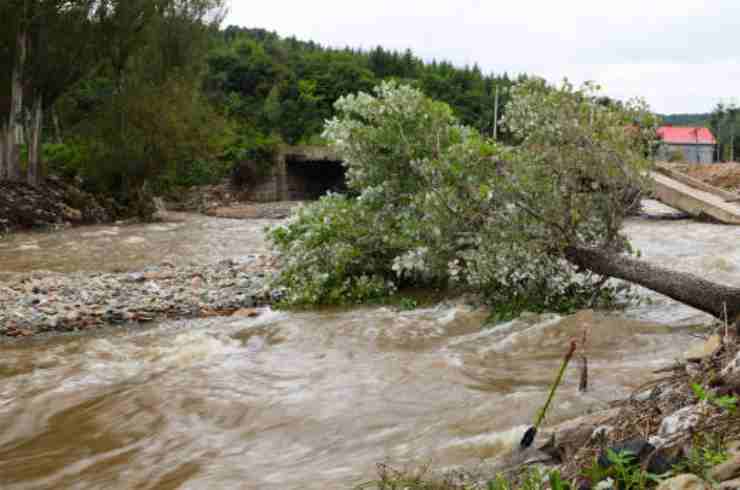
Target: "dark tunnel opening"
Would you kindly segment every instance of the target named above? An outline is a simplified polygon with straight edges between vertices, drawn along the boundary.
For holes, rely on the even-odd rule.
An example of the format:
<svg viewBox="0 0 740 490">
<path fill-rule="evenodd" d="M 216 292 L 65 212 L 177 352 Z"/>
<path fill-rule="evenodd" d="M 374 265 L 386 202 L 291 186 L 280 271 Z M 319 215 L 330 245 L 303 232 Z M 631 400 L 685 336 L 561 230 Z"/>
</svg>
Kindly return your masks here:
<svg viewBox="0 0 740 490">
<path fill-rule="evenodd" d="M 343 192 L 347 191 L 346 182 L 346 171 L 341 161 L 319 160 L 308 160 L 287 156 L 286 161 L 286 182 L 289 200 L 316 200 L 329 192 Z"/>
</svg>

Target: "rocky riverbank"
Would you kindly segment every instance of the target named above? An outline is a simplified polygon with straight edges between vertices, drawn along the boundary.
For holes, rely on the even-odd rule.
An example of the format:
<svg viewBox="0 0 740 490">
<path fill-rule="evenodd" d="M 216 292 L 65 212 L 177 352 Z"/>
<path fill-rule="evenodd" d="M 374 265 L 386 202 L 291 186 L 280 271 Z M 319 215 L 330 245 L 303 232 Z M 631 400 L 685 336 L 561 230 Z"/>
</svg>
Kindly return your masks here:
<svg viewBox="0 0 740 490">
<path fill-rule="evenodd" d="M 116 203 L 111 199 L 103 199 L 80 190 L 78 186 L 55 177 L 49 177 L 42 186 L 35 188 L 25 183 L 4 181 L 0 182 L 0 234 L 20 230 L 36 228 L 50 228 L 75 224 L 92 224 L 110 222 L 116 218 Z"/>
<path fill-rule="evenodd" d="M 153 322 L 158 320 L 253 314 L 248 309 L 271 303 L 273 296 L 265 285 L 266 279 L 275 265 L 274 257 L 254 255 L 241 261 L 226 260 L 213 264 L 178 267 L 165 263 L 132 273 L 81 273 L 65 274 L 38 272 L 16 275 L 0 285 L 0 337 L 28 337 L 45 333 L 82 331 L 104 326 Z"/>
<path fill-rule="evenodd" d="M 688 351 L 671 367 L 657 371 L 655 380 L 639 388 L 629 398 L 613 402 L 609 408 L 568 421 L 540 432 L 533 445 L 523 451 L 517 443 L 510 452 L 490 462 L 485 462 L 476 467 L 437 472 L 428 468 L 399 470 L 384 464 L 379 466 L 379 479 L 362 487 L 368 489 L 405 488 L 409 490 L 512 490 L 518 488 L 536 490 L 554 488 L 546 475 L 558 474 L 561 489 L 606 490 L 653 488 L 660 490 L 708 490 L 712 488 L 723 490 L 740 489 L 740 338 L 731 330 L 718 326 L 717 332 Z M 612 454 L 621 459 L 621 463 L 614 461 Z"/>
</svg>

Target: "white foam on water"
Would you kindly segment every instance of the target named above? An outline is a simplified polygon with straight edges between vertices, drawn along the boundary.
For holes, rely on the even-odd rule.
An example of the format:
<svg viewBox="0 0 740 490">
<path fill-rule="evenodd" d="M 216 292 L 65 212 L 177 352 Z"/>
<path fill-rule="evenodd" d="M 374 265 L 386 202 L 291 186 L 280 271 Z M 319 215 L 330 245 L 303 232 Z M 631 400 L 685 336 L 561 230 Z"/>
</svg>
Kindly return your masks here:
<svg viewBox="0 0 740 490">
<path fill-rule="evenodd" d="M 120 229 L 116 227 L 112 228 L 106 229 L 93 232 L 85 232 L 80 234 L 80 236 L 87 238 L 109 237 L 118 236 L 120 233 Z"/>
<path fill-rule="evenodd" d="M 136 245 L 146 243 L 149 241 L 142 237 L 132 236 L 134 237 L 129 237 L 123 240 L 123 244 L 124 243 L 128 245 Z"/>
<path fill-rule="evenodd" d="M 491 352 L 508 352 L 517 342 L 524 341 L 530 341 L 537 337 L 541 337 L 546 330 L 557 325 L 562 321 L 562 317 L 558 316 L 548 316 L 541 321 L 532 325 L 527 325 L 515 320 L 510 327 L 514 331 L 508 334 L 503 338 L 488 346 L 482 347 L 480 352 L 484 353 Z M 520 330 L 516 327 L 524 327 Z"/>
<path fill-rule="evenodd" d="M 485 449 L 489 451 L 494 448 L 495 453 L 502 454 L 509 452 L 513 449 L 518 446 L 524 434 L 529 427 L 524 425 L 519 425 L 503 431 L 479 434 L 473 436 L 452 438 L 441 449 L 469 450 L 467 451 Z"/>
<path fill-rule="evenodd" d="M 40 250 L 41 248 L 38 244 L 34 242 L 35 243 L 29 243 L 21 245 L 16 248 L 16 250 L 21 251 L 23 251 Z"/>
<path fill-rule="evenodd" d="M 172 224 L 156 225 L 146 226 L 146 231 L 161 232 L 169 232 L 181 227 L 181 225 L 176 223 L 170 223 Z"/>
</svg>

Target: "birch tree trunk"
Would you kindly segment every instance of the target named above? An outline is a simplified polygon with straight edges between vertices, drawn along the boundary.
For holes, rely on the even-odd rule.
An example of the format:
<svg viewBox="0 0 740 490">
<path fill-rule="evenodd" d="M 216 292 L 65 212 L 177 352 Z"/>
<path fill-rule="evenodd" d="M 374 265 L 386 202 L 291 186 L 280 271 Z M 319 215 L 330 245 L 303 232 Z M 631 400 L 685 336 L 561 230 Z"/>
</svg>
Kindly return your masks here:
<svg viewBox="0 0 740 490">
<path fill-rule="evenodd" d="M 51 115 L 53 124 L 54 133 L 53 137 L 53 141 L 58 144 L 64 143 L 63 142 L 61 130 L 61 125 L 59 120 L 59 116 L 56 110 L 52 109 Z"/>
<path fill-rule="evenodd" d="M 15 181 L 21 181 L 20 154 L 20 149 L 23 142 L 23 126 L 22 122 L 23 110 L 23 72 L 26 60 L 28 39 L 25 28 L 21 27 L 16 37 L 17 54 L 12 74 L 11 85 L 11 100 L 7 130 L 7 153 L 6 157 L 7 179 Z"/>
<path fill-rule="evenodd" d="M 31 119 L 28 150 L 28 162 L 27 181 L 29 185 L 36 187 L 41 183 L 41 137 L 43 126 L 43 105 L 42 98 L 40 95 L 35 97 L 31 115 Z"/>
<path fill-rule="evenodd" d="M 6 180 L 8 175 L 7 162 L 7 130 L 5 124 L 0 124 L 0 181 Z"/>
</svg>

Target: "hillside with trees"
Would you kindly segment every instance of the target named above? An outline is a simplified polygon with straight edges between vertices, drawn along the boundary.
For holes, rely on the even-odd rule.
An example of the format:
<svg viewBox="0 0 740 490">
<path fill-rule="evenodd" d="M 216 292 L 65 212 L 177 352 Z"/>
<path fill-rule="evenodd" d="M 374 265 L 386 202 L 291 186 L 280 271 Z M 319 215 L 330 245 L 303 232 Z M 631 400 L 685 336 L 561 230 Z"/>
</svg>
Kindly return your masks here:
<svg viewBox="0 0 740 490">
<path fill-rule="evenodd" d="M 329 48 L 259 29 L 219 28 L 225 6 L 222 0 L 45 1 L 12 0 L 0 6 L 3 27 L 0 42 L 0 61 L 5 68 L 0 76 L 0 179 L 40 186 L 48 173 L 79 180 L 87 191 L 114 196 L 124 208 L 134 206 L 153 192 L 168 192 L 179 187 L 216 182 L 228 174 L 235 164 L 246 160 L 267 160 L 278 144 L 321 143 L 324 122 L 335 115 L 334 102 L 343 95 L 370 90 L 381 81 L 392 79 L 410 84 L 430 96 L 449 104 L 460 121 L 491 136 L 496 118 L 503 115 L 514 81 L 506 75 L 485 74 L 476 66 L 459 68 L 446 61 L 425 63 L 411 51 L 395 52 L 378 47 L 369 51 Z M 509 136 L 499 132 L 499 140 Z"/>
<path fill-rule="evenodd" d="M 677 126 L 700 127 L 709 127 L 711 114 L 693 114 L 684 113 L 680 114 L 659 115 L 661 118 L 664 124 L 668 125 Z"/>
<path fill-rule="evenodd" d="M 293 37 L 283 38 L 272 32 L 230 26 L 216 36 L 208 57 L 208 68 L 204 88 L 209 97 L 229 120 L 234 123 L 245 151 L 253 150 L 263 144 L 282 142 L 290 144 L 323 142 L 320 137 L 325 121 L 335 115 L 334 103 L 342 96 L 362 91 L 369 92 L 381 81 L 391 79 L 408 83 L 434 98 L 448 103 L 463 122 L 487 134 L 493 134 L 496 108 L 496 94 L 498 90 L 499 107 L 503 108 L 509 100 L 509 92 L 514 82 L 506 75 L 483 74 L 478 66 L 458 68 L 446 61 L 425 63 L 410 50 L 403 52 L 388 51 L 380 46 L 368 51 L 326 48 L 312 42 L 300 41 Z"/>
</svg>

